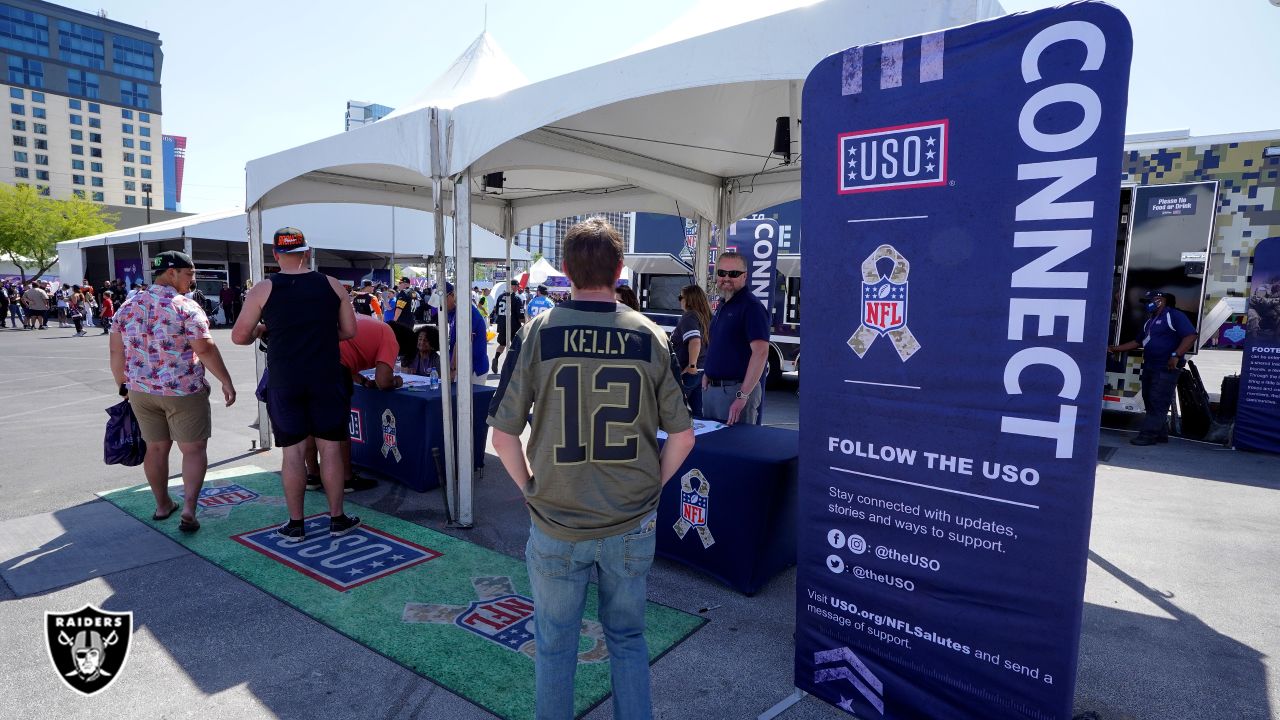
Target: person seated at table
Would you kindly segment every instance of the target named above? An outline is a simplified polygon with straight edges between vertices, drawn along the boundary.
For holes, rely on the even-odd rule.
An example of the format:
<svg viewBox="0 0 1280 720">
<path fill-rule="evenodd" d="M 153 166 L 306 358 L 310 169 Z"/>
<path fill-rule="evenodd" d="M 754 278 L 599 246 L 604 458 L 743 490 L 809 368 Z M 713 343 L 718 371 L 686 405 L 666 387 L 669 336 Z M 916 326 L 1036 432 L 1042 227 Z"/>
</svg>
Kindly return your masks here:
<svg viewBox="0 0 1280 720">
<path fill-rule="evenodd" d="M 423 326 L 416 334 L 416 350 L 411 356 L 405 358 L 401 368 L 403 372 L 415 375 L 426 376 L 434 369 L 439 375 L 440 367 L 440 360 L 438 350 L 438 329 L 430 326 Z"/>
</svg>

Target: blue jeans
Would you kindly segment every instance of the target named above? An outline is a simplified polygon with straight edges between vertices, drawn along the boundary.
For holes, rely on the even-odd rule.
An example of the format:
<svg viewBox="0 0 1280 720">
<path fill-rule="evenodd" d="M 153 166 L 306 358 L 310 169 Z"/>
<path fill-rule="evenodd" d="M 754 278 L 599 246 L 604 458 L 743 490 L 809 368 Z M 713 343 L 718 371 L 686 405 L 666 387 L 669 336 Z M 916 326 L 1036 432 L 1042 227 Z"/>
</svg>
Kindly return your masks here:
<svg viewBox="0 0 1280 720">
<path fill-rule="evenodd" d="M 656 544 L 656 513 L 647 517 L 637 528 L 621 535 L 575 543 L 554 539 L 532 525 L 526 550 L 527 564 L 535 605 L 536 659 L 536 717 L 540 720 L 564 720 L 574 717 L 574 682 L 586 594 L 592 568 L 598 571 L 599 619 L 603 626 L 610 659 L 613 715 L 617 720 L 649 720 L 652 716 L 648 650 L 644 635 L 647 573 L 652 563 Z"/>
<path fill-rule="evenodd" d="M 1175 370 L 1170 370 L 1162 363 L 1154 367 L 1143 367 L 1141 378 L 1142 396 L 1146 412 L 1140 431 L 1141 435 L 1158 438 L 1165 438 L 1168 434 L 1167 416 L 1177 387 L 1177 382 L 1182 370 L 1181 365 Z"/>
<path fill-rule="evenodd" d="M 702 389 L 701 387 L 703 371 L 700 370 L 693 374 L 681 374 L 681 379 L 685 396 L 692 416 L 697 417 L 703 417 Z"/>
</svg>

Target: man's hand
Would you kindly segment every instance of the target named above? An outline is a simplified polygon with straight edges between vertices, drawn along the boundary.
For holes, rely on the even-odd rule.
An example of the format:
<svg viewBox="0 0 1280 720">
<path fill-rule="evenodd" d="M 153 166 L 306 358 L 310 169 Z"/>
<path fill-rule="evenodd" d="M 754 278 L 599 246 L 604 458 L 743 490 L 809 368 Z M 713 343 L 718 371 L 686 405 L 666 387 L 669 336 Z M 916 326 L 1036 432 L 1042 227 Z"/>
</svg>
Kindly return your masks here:
<svg viewBox="0 0 1280 720">
<path fill-rule="evenodd" d="M 696 375 L 698 371 L 697 368 L 691 366 L 684 368 L 682 374 L 687 375 Z"/>
<path fill-rule="evenodd" d="M 729 408 L 726 424 L 731 426 L 735 424 L 740 418 L 742 412 L 747 404 L 747 400 L 739 398 L 734 400 L 731 404 Z"/>
<path fill-rule="evenodd" d="M 1174 371 L 1178 369 L 1178 361 L 1180 359 L 1176 356 L 1171 356 L 1168 361 L 1167 366 L 1167 370 Z"/>
<path fill-rule="evenodd" d="M 234 386 L 227 384 L 223 384 L 222 389 L 226 408 L 232 406 L 236 400 L 237 394 Z"/>
</svg>

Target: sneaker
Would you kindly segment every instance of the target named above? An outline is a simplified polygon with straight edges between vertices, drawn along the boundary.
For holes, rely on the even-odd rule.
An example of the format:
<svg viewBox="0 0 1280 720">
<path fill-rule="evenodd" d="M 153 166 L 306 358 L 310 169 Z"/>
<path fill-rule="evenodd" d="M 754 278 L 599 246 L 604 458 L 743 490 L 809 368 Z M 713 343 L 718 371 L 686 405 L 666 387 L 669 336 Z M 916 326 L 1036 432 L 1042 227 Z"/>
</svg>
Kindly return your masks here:
<svg viewBox="0 0 1280 720">
<path fill-rule="evenodd" d="M 306 477 L 306 490 L 317 490 L 322 489 L 323 485 L 321 476 L 308 474 Z"/>
<path fill-rule="evenodd" d="M 1130 440 L 1130 444 L 1137 446 L 1148 446 L 1156 444 L 1159 440 L 1155 437 L 1140 434 L 1136 437 Z"/>
<path fill-rule="evenodd" d="M 290 523 L 286 523 L 277 529 L 277 533 L 285 542 L 296 543 L 305 540 L 306 534 L 305 523 L 294 525 Z"/>
<path fill-rule="evenodd" d="M 329 533 L 331 537 L 342 536 L 355 529 L 361 525 L 361 520 L 357 517 L 344 514 L 342 517 L 330 517 L 330 531 Z"/>
<path fill-rule="evenodd" d="M 371 478 L 368 478 L 353 474 L 344 486 L 344 492 L 349 493 L 371 489 L 377 486 L 377 481 Z"/>
</svg>

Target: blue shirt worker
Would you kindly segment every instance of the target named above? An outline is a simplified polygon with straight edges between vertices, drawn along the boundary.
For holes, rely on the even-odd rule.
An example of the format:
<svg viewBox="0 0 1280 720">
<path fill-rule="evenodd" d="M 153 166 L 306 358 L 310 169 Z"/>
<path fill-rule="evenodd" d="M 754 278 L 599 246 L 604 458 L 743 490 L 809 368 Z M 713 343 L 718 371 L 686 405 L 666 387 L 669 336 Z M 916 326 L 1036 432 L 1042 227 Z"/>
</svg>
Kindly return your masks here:
<svg viewBox="0 0 1280 720">
<path fill-rule="evenodd" d="M 758 425 L 764 371 L 767 365 L 771 324 L 769 312 L 747 289 L 747 266 L 745 258 L 737 252 L 725 252 L 718 258 L 716 266 L 716 284 L 723 299 L 711 322 L 703 382 L 702 410 L 705 417 L 732 425 L 740 421 Z"/>
<path fill-rule="evenodd" d="M 1194 347 L 1197 336 L 1195 329 L 1185 315 L 1177 309 L 1174 294 L 1151 291 L 1145 295 L 1149 317 L 1144 326 L 1142 339 L 1108 347 L 1108 352 L 1122 352 L 1142 348 L 1144 357 L 1141 378 L 1141 392 L 1146 412 L 1139 434 L 1131 443 L 1142 446 L 1168 442 L 1167 416 L 1177 385 L 1178 378 L 1185 363 L 1185 354 Z"/>
<path fill-rule="evenodd" d="M 530 319 L 536 318 L 540 314 L 553 308 L 554 304 L 549 297 L 546 286 L 540 286 L 537 291 L 537 296 L 530 300 L 527 305 L 527 313 Z"/>
<path fill-rule="evenodd" d="M 482 385 L 486 382 L 489 370 L 489 362 L 487 350 L 487 323 L 478 308 L 468 302 L 471 313 L 471 327 L 472 383 Z M 456 341 L 457 337 L 456 320 L 457 298 L 453 283 L 446 283 L 446 305 L 449 321 L 451 376 L 456 378 L 457 363 L 456 352 Z"/>
</svg>

